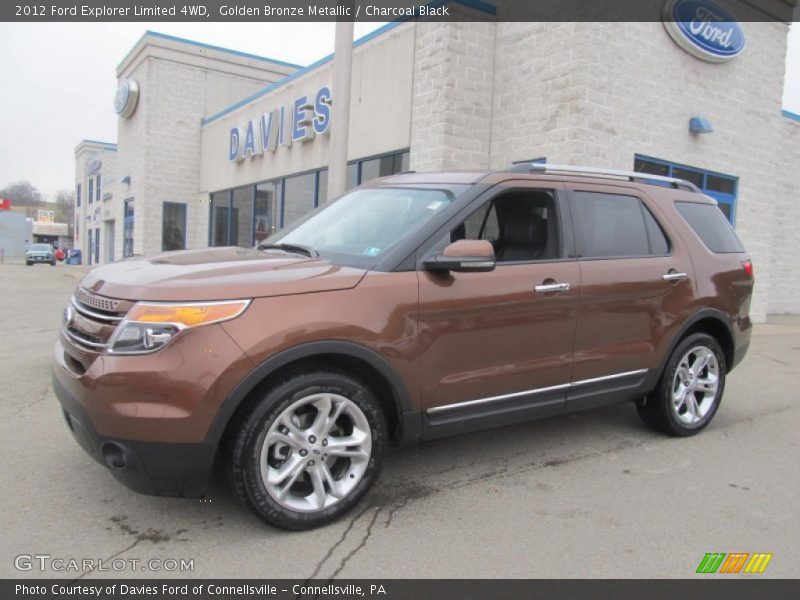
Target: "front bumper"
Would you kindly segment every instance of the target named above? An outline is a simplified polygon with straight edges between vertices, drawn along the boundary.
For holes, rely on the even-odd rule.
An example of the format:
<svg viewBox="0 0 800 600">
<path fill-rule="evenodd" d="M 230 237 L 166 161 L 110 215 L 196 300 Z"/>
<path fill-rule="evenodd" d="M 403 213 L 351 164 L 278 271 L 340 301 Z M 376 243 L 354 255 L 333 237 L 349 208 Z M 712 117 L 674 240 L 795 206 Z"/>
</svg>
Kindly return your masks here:
<svg viewBox="0 0 800 600">
<path fill-rule="evenodd" d="M 220 406 L 231 390 L 252 368 L 251 363 L 221 328 L 211 325 L 179 337 L 167 348 L 154 354 L 137 356 L 112 356 L 84 351 L 81 356 L 63 335 L 53 346 L 53 381 L 54 391 L 63 409 L 67 424 L 76 440 L 89 455 L 108 468 L 115 478 L 134 491 L 154 495 L 198 497 L 205 493 L 220 438 L 208 436 L 210 425 Z"/>
<path fill-rule="evenodd" d="M 54 371 L 53 382 L 55 394 L 61 404 L 67 425 L 79 445 L 94 459 L 105 466 L 117 480 L 132 490 L 143 494 L 165 496 L 199 497 L 205 494 L 218 445 L 213 442 L 185 443 L 144 442 L 109 438 L 97 433 L 86 411 L 61 382 Z"/>
</svg>

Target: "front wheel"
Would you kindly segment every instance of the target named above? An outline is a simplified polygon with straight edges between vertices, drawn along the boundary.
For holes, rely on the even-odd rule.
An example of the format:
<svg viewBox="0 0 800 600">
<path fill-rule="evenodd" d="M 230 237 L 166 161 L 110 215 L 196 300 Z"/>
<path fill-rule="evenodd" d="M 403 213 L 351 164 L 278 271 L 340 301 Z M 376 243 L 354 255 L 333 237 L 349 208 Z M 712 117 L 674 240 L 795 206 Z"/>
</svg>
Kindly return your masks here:
<svg viewBox="0 0 800 600">
<path fill-rule="evenodd" d="M 261 518 L 278 527 L 295 530 L 312 528 L 334 520 L 354 506 L 369 489 L 378 476 L 387 442 L 387 428 L 381 408 L 373 392 L 363 383 L 347 374 L 334 370 L 297 373 L 265 392 L 242 422 L 233 440 L 228 463 L 228 477 L 234 490 Z"/>
<path fill-rule="evenodd" d="M 696 434 L 709 424 L 718 410 L 724 390 L 726 371 L 725 357 L 717 341 L 705 333 L 695 333 L 682 340 L 673 351 L 655 390 L 637 404 L 638 413 L 644 422 L 655 429 L 674 436 L 687 436 Z"/>
</svg>

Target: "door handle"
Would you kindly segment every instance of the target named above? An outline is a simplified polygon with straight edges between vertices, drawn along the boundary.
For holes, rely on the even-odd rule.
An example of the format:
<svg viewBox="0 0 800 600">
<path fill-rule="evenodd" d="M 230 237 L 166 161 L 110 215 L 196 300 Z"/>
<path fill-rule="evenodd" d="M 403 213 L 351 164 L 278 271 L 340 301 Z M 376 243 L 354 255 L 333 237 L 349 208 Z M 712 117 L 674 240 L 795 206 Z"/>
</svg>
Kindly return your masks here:
<svg viewBox="0 0 800 600">
<path fill-rule="evenodd" d="M 672 271 L 663 275 L 662 278 L 664 281 L 671 282 L 675 282 L 684 280 L 688 278 L 687 273 L 683 272 L 676 272 Z"/>
<path fill-rule="evenodd" d="M 536 293 L 541 293 L 565 292 L 570 290 L 570 283 L 554 283 L 550 284 L 535 285 L 534 289 Z"/>
</svg>

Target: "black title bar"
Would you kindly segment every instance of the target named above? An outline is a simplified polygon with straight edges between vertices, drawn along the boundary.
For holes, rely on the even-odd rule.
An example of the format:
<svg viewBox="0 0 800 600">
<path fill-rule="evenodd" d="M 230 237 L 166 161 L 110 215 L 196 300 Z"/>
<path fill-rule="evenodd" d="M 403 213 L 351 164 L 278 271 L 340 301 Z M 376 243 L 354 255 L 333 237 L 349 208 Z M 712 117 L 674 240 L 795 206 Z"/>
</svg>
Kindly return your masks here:
<svg viewBox="0 0 800 600">
<path fill-rule="evenodd" d="M 435 21 L 546 21 L 636 22 L 661 21 L 669 0 L 369 0 L 3 0 L 0 4 L 0 21 L 16 22 L 114 22 L 137 21 L 250 22 L 276 22 L 345 21 L 374 22 L 415 19 Z M 713 0 L 729 10 L 740 22 L 771 21 L 791 22 L 798 19 L 798 0 Z"/>
<path fill-rule="evenodd" d="M 193 579 L 153 580 L 142 579 L 76 580 L 0 580 L 0 597 L 4 600 L 85 600 L 91 598 L 102 600 L 150 599 L 155 600 L 273 600 L 308 598 L 350 600 L 372 599 L 377 600 L 444 600 L 452 598 L 462 600 L 518 600 L 532 598 L 539 600 L 602 600 L 609 597 L 618 600 L 692 600 L 696 599 L 709 600 L 779 600 L 800 597 L 800 580 L 767 580 L 750 576 L 734 578 L 720 578 L 702 575 L 690 580 L 528 580 L 447 580 L 265 580 L 254 579 L 232 580 Z"/>
</svg>

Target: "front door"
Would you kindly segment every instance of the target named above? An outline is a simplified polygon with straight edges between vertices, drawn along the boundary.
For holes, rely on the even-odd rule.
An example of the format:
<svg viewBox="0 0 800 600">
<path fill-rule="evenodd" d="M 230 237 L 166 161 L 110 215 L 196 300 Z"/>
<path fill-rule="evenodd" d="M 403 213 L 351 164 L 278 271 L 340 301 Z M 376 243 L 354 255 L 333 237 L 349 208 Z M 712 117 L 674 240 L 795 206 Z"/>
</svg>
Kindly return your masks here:
<svg viewBox="0 0 800 600">
<path fill-rule="evenodd" d="M 462 223 L 455 222 L 436 246 L 427 250 L 428 255 L 440 251 L 447 243 L 461 239 L 487 239 L 495 246 L 497 265 L 492 272 L 438 274 L 422 270 L 419 274 L 420 287 L 419 330 L 422 358 L 420 362 L 421 393 L 428 437 L 498 425 L 534 416 L 548 416 L 562 411 L 573 365 L 573 345 L 580 290 L 578 262 L 565 259 L 562 231 L 563 189 L 534 187 L 528 182 L 518 182 L 518 187 L 507 188 L 482 202 Z"/>
<path fill-rule="evenodd" d="M 568 409 L 586 408 L 625 398 L 626 392 L 635 393 L 660 364 L 666 339 L 672 334 L 684 308 L 692 304 L 692 263 L 677 234 L 659 214 L 658 207 L 644 196 L 629 188 L 600 185 L 576 185 L 568 188 L 581 276 L 582 288 L 575 347 L 575 368 L 567 405 Z"/>
</svg>

